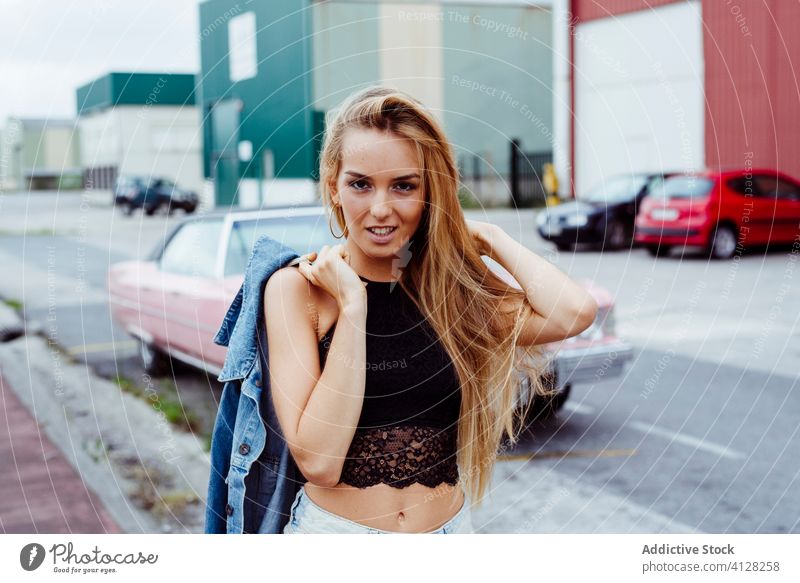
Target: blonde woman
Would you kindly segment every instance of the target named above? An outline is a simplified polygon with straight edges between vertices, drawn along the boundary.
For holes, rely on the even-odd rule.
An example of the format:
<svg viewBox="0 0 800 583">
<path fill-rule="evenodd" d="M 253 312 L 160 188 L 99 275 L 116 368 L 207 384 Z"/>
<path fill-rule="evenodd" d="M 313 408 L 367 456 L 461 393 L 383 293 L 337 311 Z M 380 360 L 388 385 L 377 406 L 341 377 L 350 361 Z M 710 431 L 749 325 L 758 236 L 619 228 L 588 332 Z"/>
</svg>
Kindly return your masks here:
<svg viewBox="0 0 800 583">
<path fill-rule="evenodd" d="M 328 117 L 321 159 L 320 182 L 324 205 L 328 206 L 344 241 L 306 256 L 299 266 L 286 266 L 269 277 L 264 296 L 271 392 L 278 420 L 293 457 L 307 481 L 298 491 L 284 533 L 472 533 L 470 505 L 481 501 L 490 482 L 494 459 L 505 434 L 515 443 L 519 426 L 515 417 L 521 373 L 529 377 L 534 393 L 543 394 L 541 344 L 579 334 L 592 323 L 598 306 L 588 293 L 548 262 L 517 243 L 497 226 L 465 219 L 458 200 L 459 177 L 452 150 L 437 119 L 415 98 L 393 88 L 374 86 L 355 93 Z M 520 288 L 508 285 L 485 265 L 482 253 L 496 260 L 513 275 Z"/>
</svg>

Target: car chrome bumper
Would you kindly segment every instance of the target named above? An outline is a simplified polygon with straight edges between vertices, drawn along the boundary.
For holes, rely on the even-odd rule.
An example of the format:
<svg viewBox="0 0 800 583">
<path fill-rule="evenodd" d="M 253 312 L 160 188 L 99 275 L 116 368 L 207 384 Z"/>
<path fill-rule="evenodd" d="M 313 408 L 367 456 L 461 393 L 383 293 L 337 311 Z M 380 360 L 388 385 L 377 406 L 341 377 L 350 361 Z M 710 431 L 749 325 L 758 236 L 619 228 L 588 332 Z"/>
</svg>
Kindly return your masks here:
<svg viewBox="0 0 800 583">
<path fill-rule="evenodd" d="M 625 363 L 633 358 L 633 349 L 630 344 L 621 340 L 615 341 L 597 346 L 576 348 L 561 348 L 557 353 L 553 362 L 559 389 L 569 383 L 593 382 L 622 375 Z"/>
</svg>

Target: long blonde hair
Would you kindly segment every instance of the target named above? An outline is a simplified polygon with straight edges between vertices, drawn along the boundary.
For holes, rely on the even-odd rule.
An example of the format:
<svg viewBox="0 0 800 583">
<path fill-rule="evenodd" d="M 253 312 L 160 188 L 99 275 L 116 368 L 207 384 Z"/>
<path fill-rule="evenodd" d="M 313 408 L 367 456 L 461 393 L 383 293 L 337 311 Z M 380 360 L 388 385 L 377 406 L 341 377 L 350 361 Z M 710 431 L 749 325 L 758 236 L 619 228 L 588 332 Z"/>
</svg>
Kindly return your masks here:
<svg viewBox="0 0 800 583">
<path fill-rule="evenodd" d="M 341 207 L 331 204 L 341 168 L 344 134 L 349 128 L 380 129 L 410 140 L 415 145 L 422 173 L 421 186 L 425 195 L 425 209 L 412 245 L 412 255 L 398 281 L 434 329 L 453 362 L 461 384 L 461 408 L 457 430 L 459 481 L 474 504 L 480 504 L 490 483 L 494 465 L 505 434 L 509 439 L 508 446 L 516 443 L 534 396 L 553 394 L 541 380 L 549 363 L 541 346 L 516 346 L 522 325 L 533 311 L 523 291 L 508 284 L 492 272 L 482 259 L 467 226 L 458 197 L 459 177 L 452 148 L 437 120 L 422 103 L 402 91 L 382 85 L 373 85 L 350 95 L 338 108 L 327 113 L 325 133 L 320 160 L 320 195 L 344 233 L 349 234 Z M 501 300 L 511 297 L 521 300 L 515 315 L 501 311 Z M 529 383 L 528 400 L 519 400 L 520 381 Z"/>
</svg>

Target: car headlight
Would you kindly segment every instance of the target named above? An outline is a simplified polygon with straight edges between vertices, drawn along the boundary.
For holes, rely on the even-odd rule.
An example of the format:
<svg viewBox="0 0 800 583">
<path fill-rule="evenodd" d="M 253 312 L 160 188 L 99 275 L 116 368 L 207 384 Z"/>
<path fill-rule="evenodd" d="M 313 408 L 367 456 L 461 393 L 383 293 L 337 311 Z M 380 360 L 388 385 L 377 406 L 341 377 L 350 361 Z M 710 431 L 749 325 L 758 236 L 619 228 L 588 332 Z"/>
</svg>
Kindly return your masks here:
<svg viewBox="0 0 800 583">
<path fill-rule="evenodd" d="M 541 210 L 543 211 L 538 212 L 536 216 L 536 222 L 538 226 L 542 226 L 547 222 L 549 218 L 548 213 L 546 210 Z"/>
<path fill-rule="evenodd" d="M 580 227 L 585 225 L 588 223 L 588 219 L 586 215 L 580 214 L 574 214 L 566 216 L 566 221 L 567 225 L 576 227 Z"/>
</svg>

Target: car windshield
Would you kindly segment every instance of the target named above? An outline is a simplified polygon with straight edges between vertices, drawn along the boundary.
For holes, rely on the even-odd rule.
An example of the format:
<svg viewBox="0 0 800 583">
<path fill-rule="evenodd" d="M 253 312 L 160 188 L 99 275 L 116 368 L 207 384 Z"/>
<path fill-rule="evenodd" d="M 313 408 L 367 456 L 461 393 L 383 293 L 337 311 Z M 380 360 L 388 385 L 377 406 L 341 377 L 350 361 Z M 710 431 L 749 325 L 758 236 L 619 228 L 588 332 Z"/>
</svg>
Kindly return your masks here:
<svg viewBox="0 0 800 583">
<path fill-rule="evenodd" d="M 233 223 L 225 264 L 225 276 L 243 273 L 245 269 L 255 242 L 262 235 L 267 235 L 293 249 L 301 255 L 318 250 L 324 245 L 333 245 L 343 242 L 343 239 L 335 239 L 331 234 L 325 213 L 320 215 L 267 218 L 242 220 Z"/>
<path fill-rule="evenodd" d="M 647 176 L 643 175 L 632 175 L 630 176 L 617 176 L 605 181 L 580 197 L 579 200 L 596 203 L 609 203 L 620 202 L 633 199 L 640 191 L 647 181 Z"/>
<path fill-rule="evenodd" d="M 707 177 L 692 175 L 683 175 L 670 177 L 651 188 L 651 195 L 655 198 L 689 198 L 702 197 L 708 194 L 714 184 L 714 180 Z"/>
<path fill-rule="evenodd" d="M 194 220 L 186 223 L 171 237 L 158 263 L 162 271 L 189 276 L 214 277 L 217 263 L 217 252 L 222 225 L 222 220 Z"/>
</svg>

